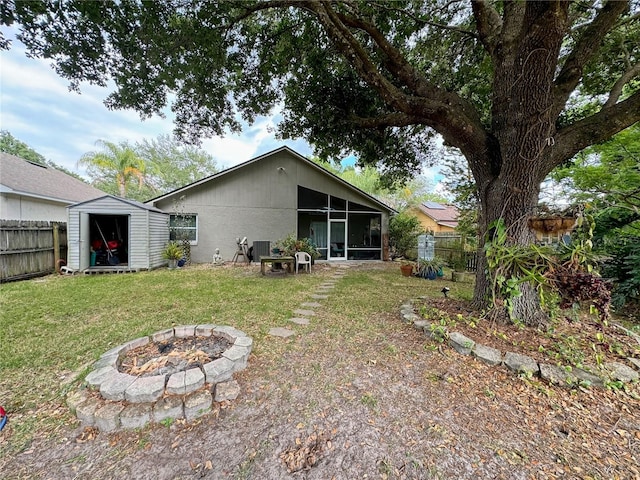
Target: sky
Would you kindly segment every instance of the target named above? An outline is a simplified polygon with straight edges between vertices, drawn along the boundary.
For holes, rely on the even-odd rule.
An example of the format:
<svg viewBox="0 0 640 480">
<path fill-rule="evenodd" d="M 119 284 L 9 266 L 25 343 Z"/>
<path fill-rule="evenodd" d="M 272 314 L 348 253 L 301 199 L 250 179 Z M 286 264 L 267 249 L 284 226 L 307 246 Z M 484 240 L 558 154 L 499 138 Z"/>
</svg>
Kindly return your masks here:
<svg viewBox="0 0 640 480">
<path fill-rule="evenodd" d="M 97 149 L 95 141 L 102 140 L 118 143 L 125 141 L 133 143 L 154 139 L 161 135 L 172 134 L 174 127 L 172 114 L 167 107 L 165 119 L 158 116 L 143 120 L 134 110 L 110 110 L 102 103 L 113 89 L 99 87 L 85 83 L 80 85 L 81 94 L 68 89 L 69 82 L 56 74 L 48 60 L 28 58 L 24 46 L 14 38 L 10 51 L 0 50 L 0 130 L 6 130 L 15 138 L 25 143 L 49 160 L 86 178 L 86 171 L 76 164 L 83 154 Z M 281 141 L 275 138 L 276 117 L 260 117 L 251 125 L 245 125 L 241 133 L 202 140 L 201 148 L 212 155 L 219 169 L 230 167 L 285 145 L 304 156 L 310 157 L 314 154 L 311 145 L 303 139 Z M 435 182 L 441 178 L 436 167 L 422 172 L 425 176 Z M 353 164 L 356 158 L 348 157 L 342 164 Z M 4 30 L 5 35 L 12 39 L 12 32 Z"/>
</svg>

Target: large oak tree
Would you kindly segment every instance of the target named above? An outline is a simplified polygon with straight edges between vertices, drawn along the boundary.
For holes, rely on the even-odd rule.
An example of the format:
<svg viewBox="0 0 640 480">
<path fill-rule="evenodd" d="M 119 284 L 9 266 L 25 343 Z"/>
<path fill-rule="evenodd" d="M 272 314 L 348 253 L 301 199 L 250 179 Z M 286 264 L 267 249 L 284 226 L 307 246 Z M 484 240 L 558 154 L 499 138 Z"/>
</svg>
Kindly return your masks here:
<svg viewBox="0 0 640 480">
<path fill-rule="evenodd" d="M 58 0 L 49 2 L 10 2 L 1 15 L 3 24 L 19 23 L 20 37 L 32 54 L 54 59 L 58 72 L 77 86 L 82 80 L 104 84 L 111 77 L 118 88 L 106 101 L 112 108 L 135 108 L 144 116 L 158 112 L 170 102 L 177 118 L 177 132 L 188 138 L 223 134 L 227 128 L 239 128 L 238 112 L 247 122 L 277 106 L 283 106 L 282 136 L 305 136 L 322 155 L 334 156 L 355 150 L 363 163 L 379 164 L 391 177 L 413 172 L 424 158 L 429 140 L 434 130 L 465 156 L 472 171 L 481 203 L 479 226 L 482 234 L 500 216 L 506 223 L 511 243 L 526 244 L 534 239 L 526 221 L 537 203 L 540 183 L 551 170 L 586 147 L 602 141 L 640 120 L 639 61 L 640 27 L 637 3 L 621 1 L 387 1 L 200 1 L 192 0 L 93 2 Z M 532 325 L 542 319 L 534 290 L 526 287 L 514 305 L 514 315 Z M 485 300 L 489 282 L 481 259 L 475 297 L 477 303 Z M 577 93 L 590 102 L 577 105 Z"/>
</svg>

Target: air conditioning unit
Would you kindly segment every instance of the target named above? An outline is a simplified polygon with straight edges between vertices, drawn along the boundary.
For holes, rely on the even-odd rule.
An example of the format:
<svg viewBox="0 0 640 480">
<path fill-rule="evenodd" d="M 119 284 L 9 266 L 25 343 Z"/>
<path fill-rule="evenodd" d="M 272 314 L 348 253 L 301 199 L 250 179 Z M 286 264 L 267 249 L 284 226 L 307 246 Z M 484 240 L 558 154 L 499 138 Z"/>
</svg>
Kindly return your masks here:
<svg viewBox="0 0 640 480">
<path fill-rule="evenodd" d="M 270 256 L 271 252 L 270 241 L 253 241 L 253 259 L 255 262 L 259 262 L 261 256 Z"/>
</svg>

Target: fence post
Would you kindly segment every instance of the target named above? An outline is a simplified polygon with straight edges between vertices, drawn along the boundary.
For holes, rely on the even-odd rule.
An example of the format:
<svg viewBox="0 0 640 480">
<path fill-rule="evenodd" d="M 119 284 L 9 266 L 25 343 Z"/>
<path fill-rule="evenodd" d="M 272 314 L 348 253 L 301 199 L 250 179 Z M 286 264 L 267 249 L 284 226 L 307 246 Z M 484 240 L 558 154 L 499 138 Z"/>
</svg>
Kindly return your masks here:
<svg viewBox="0 0 640 480">
<path fill-rule="evenodd" d="M 58 268 L 58 262 L 60 259 L 60 246 L 59 231 L 59 227 L 58 223 L 53 223 L 53 240 L 54 260 L 54 264 L 53 266 L 55 272 Z"/>
</svg>

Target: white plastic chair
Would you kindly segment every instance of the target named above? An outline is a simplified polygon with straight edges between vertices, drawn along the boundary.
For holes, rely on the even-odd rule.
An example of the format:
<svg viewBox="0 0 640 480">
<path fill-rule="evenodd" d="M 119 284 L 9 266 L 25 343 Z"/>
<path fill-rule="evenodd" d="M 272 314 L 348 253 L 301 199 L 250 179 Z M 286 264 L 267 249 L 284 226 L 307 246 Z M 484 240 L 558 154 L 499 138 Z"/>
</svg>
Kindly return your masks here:
<svg viewBox="0 0 640 480">
<path fill-rule="evenodd" d="M 303 265 L 310 274 L 311 264 L 311 255 L 306 252 L 297 252 L 295 253 L 296 263 L 296 273 L 298 273 L 300 266 Z"/>
</svg>

